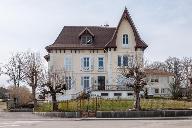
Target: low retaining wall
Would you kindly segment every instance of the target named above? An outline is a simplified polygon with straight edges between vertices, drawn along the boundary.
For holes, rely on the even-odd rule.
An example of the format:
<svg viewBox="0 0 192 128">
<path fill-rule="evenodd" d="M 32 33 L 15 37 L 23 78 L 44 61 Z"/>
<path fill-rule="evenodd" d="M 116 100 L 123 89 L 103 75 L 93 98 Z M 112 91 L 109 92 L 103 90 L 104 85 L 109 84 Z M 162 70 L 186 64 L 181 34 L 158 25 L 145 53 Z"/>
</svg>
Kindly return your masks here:
<svg viewBox="0 0 192 128">
<path fill-rule="evenodd" d="M 27 108 L 20 108 L 18 109 L 10 109 L 7 111 L 12 112 L 33 112 L 33 109 Z"/>
<path fill-rule="evenodd" d="M 33 112 L 33 114 L 42 116 L 51 117 L 66 118 L 80 118 L 80 112 Z"/>
<path fill-rule="evenodd" d="M 148 117 L 177 117 L 188 116 L 192 116 L 192 110 L 156 110 L 154 111 L 132 111 L 116 112 L 102 112 L 100 111 L 96 113 L 96 118 L 131 118 Z"/>
</svg>

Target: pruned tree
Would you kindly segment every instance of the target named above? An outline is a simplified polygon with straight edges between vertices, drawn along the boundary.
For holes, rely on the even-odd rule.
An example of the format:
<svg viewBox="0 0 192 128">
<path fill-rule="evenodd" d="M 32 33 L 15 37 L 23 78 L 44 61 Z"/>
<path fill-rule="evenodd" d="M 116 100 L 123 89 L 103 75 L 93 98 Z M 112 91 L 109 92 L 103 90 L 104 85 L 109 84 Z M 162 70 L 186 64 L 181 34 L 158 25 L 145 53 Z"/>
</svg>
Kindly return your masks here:
<svg viewBox="0 0 192 128">
<path fill-rule="evenodd" d="M 43 73 L 44 68 L 43 66 L 42 59 L 39 53 L 31 52 L 25 52 L 23 56 L 24 56 L 23 64 L 22 67 L 23 67 L 24 81 L 31 87 L 32 91 L 32 97 L 34 104 L 34 108 L 35 110 L 37 106 L 36 91 L 37 87 L 41 85 L 42 84 L 42 80 L 44 75 L 43 76 L 44 71 Z"/>
<path fill-rule="evenodd" d="M 44 81 L 45 81 L 43 85 L 42 86 L 42 93 L 45 94 L 50 94 L 51 98 L 52 96 L 53 111 L 58 111 L 57 94 L 61 93 L 62 94 L 65 92 L 63 91 L 67 89 L 66 73 L 65 70 L 61 69 L 58 69 L 50 68 L 46 76 L 45 77 Z"/>
<path fill-rule="evenodd" d="M 15 87 L 17 87 L 15 86 L 19 87 L 21 82 L 23 81 L 24 75 L 22 71 L 24 69 L 22 68 L 23 62 L 23 55 L 20 53 L 15 53 L 17 54 L 13 55 L 12 56 L 9 60 L 9 62 L 3 66 L 3 71 L 1 72 L 9 77 L 9 78 L 8 82 L 12 82 Z"/>
<path fill-rule="evenodd" d="M 124 82 L 123 83 L 127 86 L 132 88 L 134 92 L 135 96 L 134 109 L 137 110 L 141 110 L 140 99 L 140 93 L 143 89 L 146 84 L 146 75 L 144 71 L 142 63 L 136 62 L 133 60 L 135 59 L 131 60 L 128 66 L 123 66 L 120 68 L 119 69 L 120 73 L 122 76 L 124 80 L 123 80 Z M 136 58 L 135 60 L 137 60 Z"/>
</svg>

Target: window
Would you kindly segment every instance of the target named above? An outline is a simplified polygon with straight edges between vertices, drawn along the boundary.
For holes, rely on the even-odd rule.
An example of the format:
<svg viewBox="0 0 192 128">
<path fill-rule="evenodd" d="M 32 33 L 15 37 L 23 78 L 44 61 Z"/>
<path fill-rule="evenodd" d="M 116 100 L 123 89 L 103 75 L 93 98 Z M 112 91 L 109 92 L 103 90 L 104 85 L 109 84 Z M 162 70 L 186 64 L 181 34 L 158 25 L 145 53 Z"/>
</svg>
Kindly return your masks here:
<svg viewBox="0 0 192 128">
<path fill-rule="evenodd" d="M 70 56 L 66 56 L 64 59 L 64 69 L 68 71 L 71 70 L 72 70 L 72 58 Z"/>
<path fill-rule="evenodd" d="M 152 77 L 151 82 L 159 82 L 159 79 L 157 78 L 153 78 Z"/>
<path fill-rule="evenodd" d="M 128 56 L 123 56 L 123 66 L 128 66 Z"/>
<path fill-rule="evenodd" d="M 67 88 L 69 91 L 72 87 L 72 80 L 71 76 L 67 76 L 66 78 Z"/>
<path fill-rule="evenodd" d="M 92 40 L 92 36 L 88 35 L 84 35 L 86 36 L 81 36 L 81 43 L 86 44 L 92 44 L 93 38 Z"/>
<path fill-rule="evenodd" d="M 108 96 L 108 93 L 101 93 L 101 96 Z"/>
<path fill-rule="evenodd" d="M 166 89 L 164 88 L 162 88 L 161 91 L 161 93 L 166 93 Z"/>
<path fill-rule="evenodd" d="M 89 57 L 82 57 L 81 60 L 81 70 L 84 71 L 89 71 L 93 70 L 93 58 Z"/>
<path fill-rule="evenodd" d="M 128 96 L 133 96 L 133 93 L 127 93 Z"/>
<path fill-rule="evenodd" d="M 121 96 L 123 94 L 121 93 L 114 93 L 114 96 Z"/>
<path fill-rule="evenodd" d="M 87 57 L 84 57 L 83 60 L 84 61 L 83 64 L 84 68 L 89 68 L 89 59 L 91 58 Z"/>
<path fill-rule="evenodd" d="M 103 71 L 104 69 L 104 57 L 98 57 L 98 69 L 99 71 Z"/>
<path fill-rule="evenodd" d="M 88 76 L 83 76 L 85 77 L 81 77 L 81 84 L 83 89 L 86 89 L 90 87 L 90 77 Z"/>
<path fill-rule="evenodd" d="M 159 89 L 155 89 L 155 93 L 159 93 Z"/>
<path fill-rule="evenodd" d="M 118 56 L 118 66 L 132 66 L 133 62 L 133 57 L 132 56 L 124 55 L 122 56 Z"/>
<path fill-rule="evenodd" d="M 125 34 L 123 36 L 123 46 L 127 46 L 128 44 L 128 36 L 129 35 Z"/>
</svg>

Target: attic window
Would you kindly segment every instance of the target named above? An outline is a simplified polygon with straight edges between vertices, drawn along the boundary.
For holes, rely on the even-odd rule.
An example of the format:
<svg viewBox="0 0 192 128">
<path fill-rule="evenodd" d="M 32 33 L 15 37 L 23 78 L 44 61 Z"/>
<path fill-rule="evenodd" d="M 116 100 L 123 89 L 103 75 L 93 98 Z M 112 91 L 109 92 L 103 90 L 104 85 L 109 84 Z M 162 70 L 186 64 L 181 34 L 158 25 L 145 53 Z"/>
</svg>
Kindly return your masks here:
<svg viewBox="0 0 192 128">
<path fill-rule="evenodd" d="M 81 43 L 84 44 L 92 44 L 93 40 L 92 36 L 88 35 L 85 35 L 81 36 Z"/>
</svg>

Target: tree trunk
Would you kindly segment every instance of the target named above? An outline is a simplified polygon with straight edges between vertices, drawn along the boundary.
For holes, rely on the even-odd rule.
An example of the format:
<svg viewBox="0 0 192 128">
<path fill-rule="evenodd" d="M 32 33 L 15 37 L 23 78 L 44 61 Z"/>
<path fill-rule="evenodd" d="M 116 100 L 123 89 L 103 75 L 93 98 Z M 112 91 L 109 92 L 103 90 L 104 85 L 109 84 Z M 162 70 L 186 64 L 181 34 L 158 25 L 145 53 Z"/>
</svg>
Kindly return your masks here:
<svg viewBox="0 0 192 128">
<path fill-rule="evenodd" d="M 138 111 L 139 110 L 141 110 L 140 102 L 140 98 L 139 91 L 136 91 L 135 94 L 135 98 L 134 109 Z"/>
<path fill-rule="evenodd" d="M 34 110 L 36 110 L 37 106 L 36 91 L 36 88 L 32 86 L 32 97 L 34 104 Z"/>
<path fill-rule="evenodd" d="M 52 99 L 53 107 L 53 111 L 58 111 L 58 106 L 56 96 L 56 94 L 52 94 Z"/>
</svg>

